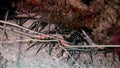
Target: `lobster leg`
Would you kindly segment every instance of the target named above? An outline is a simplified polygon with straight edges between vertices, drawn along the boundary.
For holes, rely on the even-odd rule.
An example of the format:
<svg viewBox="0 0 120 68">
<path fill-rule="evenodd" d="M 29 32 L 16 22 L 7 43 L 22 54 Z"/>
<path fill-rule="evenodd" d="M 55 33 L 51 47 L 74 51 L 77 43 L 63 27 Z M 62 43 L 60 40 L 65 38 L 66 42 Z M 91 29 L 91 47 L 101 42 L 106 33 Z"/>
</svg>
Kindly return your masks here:
<svg viewBox="0 0 120 68">
<path fill-rule="evenodd" d="M 74 53 L 73 52 L 73 51 L 69 51 L 69 53 L 72 57 Z M 69 61 L 70 57 L 68 54 L 67 63 Z"/>
<path fill-rule="evenodd" d="M 42 42 L 37 41 L 39 42 L 37 42 L 33 44 L 29 47 L 26 49 L 26 51 L 33 47 L 33 46 L 38 45 Z"/>
<path fill-rule="evenodd" d="M 49 46 L 49 55 L 51 55 L 51 53 L 56 44 L 56 42 L 54 42 L 50 45 Z"/>
<path fill-rule="evenodd" d="M 36 56 L 42 48 L 46 47 L 49 43 L 43 43 L 39 48 L 36 53 Z"/>
</svg>

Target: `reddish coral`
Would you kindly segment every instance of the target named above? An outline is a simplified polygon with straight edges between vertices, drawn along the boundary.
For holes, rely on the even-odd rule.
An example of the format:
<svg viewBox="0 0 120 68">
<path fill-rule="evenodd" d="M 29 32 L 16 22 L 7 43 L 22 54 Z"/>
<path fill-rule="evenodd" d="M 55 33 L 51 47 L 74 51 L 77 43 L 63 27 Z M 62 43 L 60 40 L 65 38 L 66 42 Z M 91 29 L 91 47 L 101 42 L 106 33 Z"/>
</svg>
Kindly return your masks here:
<svg viewBox="0 0 120 68">
<path fill-rule="evenodd" d="M 119 48 L 114 48 L 114 52 L 119 56 L 120 56 L 120 48 L 118 47 Z"/>
<path fill-rule="evenodd" d="M 120 43 L 120 32 L 118 32 L 114 34 L 110 42 L 108 43 L 111 45 L 119 45 Z M 120 48 L 118 47 L 116 48 L 114 48 L 114 52 L 119 56 L 120 56 Z"/>
<path fill-rule="evenodd" d="M 39 0 L 27 0 L 32 4 L 38 6 L 40 4 Z"/>
<path fill-rule="evenodd" d="M 119 45 L 120 43 L 120 32 L 118 32 L 114 34 L 110 42 L 108 43 L 111 45 Z"/>
</svg>

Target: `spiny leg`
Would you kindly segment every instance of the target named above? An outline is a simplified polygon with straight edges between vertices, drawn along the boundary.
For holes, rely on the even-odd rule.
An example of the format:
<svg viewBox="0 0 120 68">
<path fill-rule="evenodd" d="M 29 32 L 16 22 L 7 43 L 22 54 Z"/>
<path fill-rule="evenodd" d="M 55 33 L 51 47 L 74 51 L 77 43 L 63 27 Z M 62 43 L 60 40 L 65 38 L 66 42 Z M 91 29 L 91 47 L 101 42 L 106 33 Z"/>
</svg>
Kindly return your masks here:
<svg viewBox="0 0 120 68">
<path fill-rule="evenodd" d="M 76 58 L 74 59 L 77 60 L 80 56 L 81 52 L 82 51 L 78 50 L 78 54 Z"/>
<path fill-rule="evenodd" d="M 41 22 L 40 26 L 41 24 L 41 30 L 40 28 L 38 32 L 40 32 L 49 24 L 45 22 Z"/>
<path fill-rule="evenodd" d="M 26 51 L 33 47 L 33 46 L 38 45 L 42 42 L 37 41 L 37 42 L 33 44 L 26 49 Z"/>
<path fill-rule="evenodd" d="M 7 40 L 8 39 L 8 35 L 6 31 L 2 33 L 4 34 L 3 37 L 4 35 L 3 40 Z M 3 30 L 2 28 L 1 30 Z"/>
<path fill-rule="evenodd" d="M 62 49 L 60 53 L 60 56 L 64 56 L 63 55 L 65 51 L 65 50 Z"/>
<path fill-rule="evenodd" d="M 24 18 L 20 20 L 20 24 L 21 26 L 26 22 L 29 20 L 26 18 Z"/>
<path fill-rule="evenodd" d="M 39 48 L 36 53 L 36 56 L 42 48 L 46 47 L 49 43 L 43 43 Z"/>
<path fill-rule="evenodd" d="M 69 53 L 72 57 L 73 55 L 73 51 L 69 50 Z M 67 62 L 68 62 L 71 57 L 68 55 Z"/>
<path fill-rule="evenodd" d="M 92 52 L 90 50 L 88 53 L 90 57 L 92 65 L 93 65 L 93 59 Z"/>
<path fill-rule="evenodd" d="M 36 23 L 34 21 L 29 27 L 28 29 L 32 30 L 36 27 Z"/>
<path fill-rule="evenodd" d="M 56 42 L 53 42 L 53 44 L 52 42 L 50 46 L 49 44 L 49 55 L 51 55 L 51 53 L 56 44 Z"/>
<path fill-rule="evenodd" d="M 4 32 L 5 36 L 5 39 L 8 39 L 8 36 L 6 32 Z"/>
<path fill-rule="evenodd" d="M 77 57 L 73 59 L 75 59 L 75 61 L 79 58 L 80 54 L 81 51 L 79 50 L 74 50 L 74 55 L 77 54 Z M 72 65 L 76 63 L 74 62 L 72 62 Z M 76 53 L 77 52 L 79 53 Z"/>
</svg>

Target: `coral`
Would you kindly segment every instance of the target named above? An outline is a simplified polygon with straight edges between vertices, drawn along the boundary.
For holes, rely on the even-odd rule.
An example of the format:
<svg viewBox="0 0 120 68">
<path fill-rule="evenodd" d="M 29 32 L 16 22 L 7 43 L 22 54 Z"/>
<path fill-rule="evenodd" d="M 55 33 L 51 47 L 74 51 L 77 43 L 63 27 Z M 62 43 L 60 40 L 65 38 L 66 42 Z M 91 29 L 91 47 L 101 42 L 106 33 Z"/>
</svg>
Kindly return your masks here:
<svg viewBox="0 0 120 68">
<path fill-rule="evenodd" d="M 109 42 L 110 45 L 120 45 L 120 32 L 116 32 L 113 36 Z M 120 57 L 120 48 L 119 47 L 115 47 L 117 48 L 114 48 L 114 51 L 117 55 L 118 56 Z M 120 58 L 119 57 L 119 59 L 120 59 Z"/>
<path fill-rule="evenodd" d="M 109 43 L 109 44 L 114 45 L 120 45 L 120 32 L 116 32 L 118 33 L 115 33 Z"/>
</svg>

